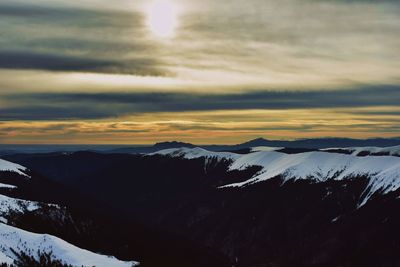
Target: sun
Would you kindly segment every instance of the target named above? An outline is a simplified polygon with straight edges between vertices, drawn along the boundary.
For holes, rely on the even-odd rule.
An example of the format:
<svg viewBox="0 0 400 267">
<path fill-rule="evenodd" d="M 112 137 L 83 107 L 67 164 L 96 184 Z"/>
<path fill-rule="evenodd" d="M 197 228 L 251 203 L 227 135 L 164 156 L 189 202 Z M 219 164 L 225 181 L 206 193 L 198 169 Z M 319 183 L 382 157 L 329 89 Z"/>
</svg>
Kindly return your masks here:
<svg viewBox="0 0 400 267">
<path fill-rule="evenodd" d="M 165 38 L 169 38 L 174 36 L 178 21 L 177 17 L 178 17 L 176 5 L 172 2 L 168 0 L 154 0 L 150 5 L 148 9 L 147 18 L 147 23 L 150 30 L 156 37 Z"/>
</svg>

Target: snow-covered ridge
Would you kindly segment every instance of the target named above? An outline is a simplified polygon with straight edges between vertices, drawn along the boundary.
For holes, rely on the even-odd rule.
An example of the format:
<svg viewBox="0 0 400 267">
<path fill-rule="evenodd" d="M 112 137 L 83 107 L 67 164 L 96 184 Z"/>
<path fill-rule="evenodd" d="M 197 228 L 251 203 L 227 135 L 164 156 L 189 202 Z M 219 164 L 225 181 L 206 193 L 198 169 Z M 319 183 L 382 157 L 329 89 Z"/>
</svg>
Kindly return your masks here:
<svg viewBox="0 0 400 267">
<path fill-rule="evenodd" d="M 25 173 L 24 173 L 27 169 L 24 167 L 18 164 L 17 164 L 7 161 L 0 159 L 0 171 L 6 171 L 15 172 L 21 175 L 26 176 L 28 175 Z"/>
<path fill-rule="evenodd" d="M 127 262 L 121 261 L 113 257 L 98 254 L 79 248 L 51 235 L 43 234 L 37 234 L 29 232 L 10 226 L 0 223 L 0 262 L 13 263 L 17 256 L 10 250 L 12 249 L 18 253 L 22 252 L 38 259 L 38 251 L 41 253 L 51 253 L 53 259 L 59 260 L 66 264 L 79 267 L 82 266 L 89 267 L 93 266 L 100 267 L 128 267 L 137 266 L 138 262 Z"/>
<path fill-rule="evenodd" d="M 385 155 L 400 156 L 400 146 L 395 146 L 391 147 L 382 147 L 384 148 L 378 147 L 359 147 L 339 148 L 331 148 L 321 150 L 323 151 L 341 150 L 350 152 L 351 154 L 356 156 L 359 155 L 368 154 L 375 155 L 373 154 L 380 155 Z"/>
<path fill-rule="evenodd" d="M 13 198 L 0 194 L 0 222 L 7 222 L 7 217 L 10 213 L 14 212 L 21 213 L 33 211 L 39 209 L 43 205 L 58 207 L 57 205 L 40 203 L 35 201 L 30 201 L 21 199 Z M 14 172 L 19 174 L 22 176 L 27 176 L 23 171 L 27 170 L 26 168 L 20 165 L 13 163 L 0 159 L 0 178 L 1 176 L 1 172 Z M 0 188 L 5 189 L 14 189 L 18 188 L 15 185 L 0 183 Z"/>
<path fill-rule="evenodd" d="M 0 195 L 0 221 L 5 222 L 8 220 L 6 218 L 9 213 L 13 212 L 17 212 L 21 213 L 36 210 L 40 208 L 40 203 L 38 202 L 12 198 L 2 195 Z M 48 204 L 46 205 L 50 205 L 52 204 Z"/>
<path fill-rule="evenodd" d="M 154 153 L 146 154 L 150 156 L 156 155 L 160 155 L 174 157 L 181 157 L 187 159 L 206 158 L 214 158 L 221 159 L 234 160 L 238 159 L 241 155 L 235 153 L 227 152 L 214 152 L 206 150 L 202 148 L 197 147 L 195 148 L 187 148 L 184 147 L 180 148 L 175 148 L 162 150 Z"/>
<path fill-rule="evenodd" d="M 7 184 L 1 183 L 0 184 L 0 188 L 14 189 L 18 187 L 16 186 Z"/>
<path fill-rule="evenodd" d="M 285 148 L 283 147 L 271 147 L 263 146 L 259 146 L 257 147 L 253 147 L 251 148 L 251 152 L 267 151 L 275 151 L 280 150 Z"/>
<path fill-rule="evenodd" d="M 354 155 L 350 155 L 337 153 L 317 152 L 308 152 L 296 154 L 289 154 L 273 151 L 262 151 L 241 155 L 233 153 L 224 153 L 212 152 L 202 149 L 197 148 L 193 149 L 187 148 L 185 149 L 171 149 L 167 151 L 161 151 L 154 154 L 182 157 L 188 159 L 206 157 L 226 158 L 232 160 L 229 170 L 243 170 L 250 166 L 261 166 L 262 170 L 252 178 L 244 182 L 225 185 L 224 187 L 243 187 L 273 178 L 279 176 L 285 181 L 292 180 L 306 179 L 315 182 L 323 182 L 329 180 L 337 180 L 350 179 L 363 176 L 369 178 L 369 184 L 360 200 L 361 205 L 365 204 L 373 194 L 378 192 L 385 194 L 396 190 L 400 188 L 400 158 L 392 156 L 378 156 L 358 157 Z"/>
<path fill-rule="evenodd" d="M 227 185 L 228 186 L 243 186 L 267 180 L 274 177 L 281 176 L 285 181 L 290 180 L 309 179 L 316 182 L 323 182 L 330 179 L 337 180 L 349 179 L 357 177 L 365 176 L 369 178 L 369 184 L 364 193 L 363 199 L 359 200 L 361 205 L 365 204 L 372 195 L 377 192 L 386 193 L 392 192 L 400 188 L 400 158 L 389 156 L 379 156 L 359 157 L 352 155 L 318 152 L 310 152 L 291 155 L 277 152 L 258 152 L 245 155 L 234 162 L 230 167 L 231 170 L 238 169 L 243 169 L 248 166 L 255 165 L 262 166 L 263 170 L 259 174 L 245 182 Z"/>
</svg>

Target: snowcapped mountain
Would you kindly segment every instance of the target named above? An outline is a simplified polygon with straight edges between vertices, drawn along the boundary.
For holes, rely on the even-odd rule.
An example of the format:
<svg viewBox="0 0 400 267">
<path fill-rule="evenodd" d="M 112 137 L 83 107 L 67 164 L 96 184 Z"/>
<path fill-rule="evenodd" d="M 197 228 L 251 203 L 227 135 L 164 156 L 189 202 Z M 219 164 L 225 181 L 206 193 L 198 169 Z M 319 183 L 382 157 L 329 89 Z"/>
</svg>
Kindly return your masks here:
<svg viewBox="0 0 400 267">
<path fill-rule="evenodd" d="M 382 147 L 384 148 L 378 147 L 360 147 L 340 148 L 334 148 L 322 149 L 322 151 L 328 151 L 326 152 L 335 151 L 343 151 L 356 156 L 366 156 L 370 155 L 381 156 L 379 155 L 386 156 L 384 155 L 399 156 L 400 158 L 400 146 L 393 146 L 391 147 Z"/>
<path fill-rule="evenodd" d="M 364 205 L 373 194 L 378 193 L 384 194 L 395 191 L 400 188 L 400 158 L 392 156 L 379 156 L 359 157 L 355 155 L 349 155 L 337 153 L 317 152 L 308 152 L 296 154 L 288 154 L 272 151 L 268 149 L 243 155 L 232 153 L 221 152 L 221 153 L 208 151 L 198 148 L 191 149 L 187 148 L 164 150 L 153 154 L 165 155 L 172 157 L 182 157 L 188 159 L 199 158 L 203 157 L 207 159 L 214 158 L 221 159 L 225 158 L 232 161 L 228 170 L 244 170 L 249 167 L 254 166 L 259 166 L 263 168 L 252 178 L 242 182 L 229 184 L 221 187 L 243 187 L 270 179 L 279 176 L 285 182 L 291 180 L 309 180 L 313 182 L 324 182 L 330 180 L 356 179 L 358 177 L 368 177 L 369 183 L 360 200 L 360 205 Z"/>
<path fill-rule="evenodd" d="M 360 157 L 349 155 L 319 152 L 310 152 L 290 155 L 277 152 L 260 152 L 246 155 L 235 161 L 230 167 L 231 170 L 238 169 L 243 169 L 249 166 L 255 165 L 262 166 L 263 170 L 254 177 L 244 182 L 227 185 L 228 186 L 243 186 L 267 180 L 274 177 L 281 176 L 284 181 L 292 180 L 307 179 L 317 182 L 323 182 L 329 180 L 336 180 L 351 179 L 364 176 L 369 177 L 369 184 L 365 192 L 363 199 L 359 200 L 361 205 L 365 204 L 368 199 L 376 192 L 380 192 L 384 194 L 394 191 L 400 188 L 400 159 L 397 157 Z"/>
<path fill-rule="evenodd" d="M 206 150 L 202 148 L 197 147 L 195 148 L 191 148 L 181 147 L 183 148 L 179 148 L 175 149 L 176 148 L 162 150 L 154 153 L 146 154 L 150 156 L 155 155 L 159 155 L 175 157 L 181 157 L 186 159 L 203 158 L 201 157 L 208 158 L 214 158 L 219 159 L 234 160 L 238 159 L 241 155 L 235 153 L 227 152 L 214 152 Z"/>
<path fill-rule="evenodd" d="M 142 264 L 149 267 L 168 266 L 218 267 L 280 266 L 325 266 L 329 267 L 348 266 L 400 266 L 398 254 L 400 236 L 399 193 L 400 157 L 385 155 L 353 154 L 343 149 L 324 151 L 318 149 L 294 148 L 277 149 L 268 147 L 234 150 L 224 148 L 222 153 L 200 148 L 170 148 L 148 155 L 124 153 L 107 154 L 90 152 L 9 155 L 2 158 L 29 168 L 7 167 L 30 175 L 30 179 L 11 171 L 0 172 L 0 193 L 12 198 L 36 200 L 30 212 L 22 207 L 9 218 L 5 209 L 8 225 L 34 233 L 45 233 L 58 237 L 75 246 L 132 261 L 139 259 Z M 40 202 L 61 204 L 62 209 L 44 206 Z M 7 199 L 8 205 L 16 204 Z"/>
<path fill-rule="evenodd" d="M 14 264 L 20 260 L 21 256 L 28 256 L 35 260 L 39 261 L 41 256 L 45 255 L 50 256 L 50 259 L 69 266 L 88 267 L 94 266 L 99 267 L 130 267 L 139 265 L 139 263 L 132 261 L 121 261 L 113 257 L 97 254 L 75 246 L 61 239 L 51 235 L 45 234 L 38 234 L 26 231 L 10 225 L 8 225 L 10 216 L 21 215 L 48 207 L 58 209 L 62 209 L 58 205 L 43 203 L 29 200 L 19 199 L 0 194 L 0 263 Z M 0 159 L 0 179 L 9 179 L 10 174 L 14 174 L 12 179 L 26 179 L 30 177 L 27 173 L 28 169 L 20 165 Z M 13 191 L 18 189 L 18 186 L 6 183 L 0 183 L 0 189 Z"/>
</svg>

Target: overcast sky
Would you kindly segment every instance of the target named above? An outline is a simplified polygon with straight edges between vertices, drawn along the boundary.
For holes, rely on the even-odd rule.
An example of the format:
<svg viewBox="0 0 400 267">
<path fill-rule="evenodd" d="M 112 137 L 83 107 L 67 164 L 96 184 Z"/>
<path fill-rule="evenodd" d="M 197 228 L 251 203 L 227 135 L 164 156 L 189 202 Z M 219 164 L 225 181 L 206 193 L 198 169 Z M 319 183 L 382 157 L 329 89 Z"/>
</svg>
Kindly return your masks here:
<svg viewBox="0 0 400 267">
<path fill-rule="evenodd" d="M 335 136 L 364 138 L 400 136 L 400 1 L 346 0 L 227 0 L 156 0 L 152 1 L 124 0 L 87 0 L 77 1 L 55 0 L 1 0 L 0 5 L 0 143 L 150 143 L 169 140 L 178 140 L 199 143 L 235 143 L 257 137 L 280 139 Z M 158 6 L 169 9 L 161 13 L 156 11 Z"/>
</svg>

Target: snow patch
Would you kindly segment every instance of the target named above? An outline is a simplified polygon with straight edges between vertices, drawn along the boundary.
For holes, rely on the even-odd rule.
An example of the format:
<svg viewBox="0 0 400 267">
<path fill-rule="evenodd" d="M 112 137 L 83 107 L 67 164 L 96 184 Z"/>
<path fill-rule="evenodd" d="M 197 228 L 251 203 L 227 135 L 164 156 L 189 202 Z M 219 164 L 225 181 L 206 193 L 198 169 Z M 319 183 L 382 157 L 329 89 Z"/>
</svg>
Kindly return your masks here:
<svg viewBox="0 0 400 267">
<path fill-rule="evenodd" d="M 27 168 L 24 167 L 18 164 L 17 164 L 7 161 L 0 159 L 0 171 L 8 171 L 17 173 L 24 176 L 29 176 L 23 171 L 27 171 Z"/>
<path fill-rule="evenodd" d="M 280 150 L 285 148 L 283 147 L 271 147 L 263 146 L 259 146 L 257 147 L 253 147 L 251 148 L 251 152 L 267 151 L 275 151 Z"/>
<path fill-rule="evenodd" d="M 0 188 L 13 189 L 17 188 L 17 186 L 7 184 L 1 183 L 0 184 Z"/>
<path fill-rule="evenodd" d="M 0 195 L 0 221 L 3 222 L 7 222 L 6 218 L 9 213 L 14 212 L 23 212 L 32 211 L 36 210 L 40 208 L 40 206 L 39 202 L 24 200 L 20 199 L 12 198 L 2 195 Z"/>
<path fill-rule="evenodd" d="M 400 156 L 400 146 L 394 146 L 390 147 L 382 147 L 384 148 L 378 147 L 359 147 L 339 148 L 331 148 L 323 149 L 320 151 L 340 150 L 349 151 L 352 155 L 356 156 L 363 152 L 366 152 L 370 154 L 378 154 L 385 155 L 385 154 L 393 156 Z"/>
</svg>

